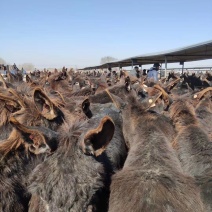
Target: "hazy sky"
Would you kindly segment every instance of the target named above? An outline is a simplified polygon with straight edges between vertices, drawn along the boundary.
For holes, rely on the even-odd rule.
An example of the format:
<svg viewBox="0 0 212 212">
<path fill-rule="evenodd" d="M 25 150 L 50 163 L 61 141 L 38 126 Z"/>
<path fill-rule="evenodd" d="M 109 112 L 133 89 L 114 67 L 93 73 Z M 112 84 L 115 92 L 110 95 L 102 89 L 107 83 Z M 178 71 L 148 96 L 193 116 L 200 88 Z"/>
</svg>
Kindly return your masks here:
<svg viewBox="0 0 212 212">
<path fill-rule="evenodd" d="M 33 63 L 37 68 L 52 67 L 71 66 L 81 68 L 85 66 L 98 65 L 102 57 L 107 56 L 112 56 L 119 59 L 147 53 L 152 53 L 186 46 L 210 40 L 212 40 L 212 0 L 121 0 L 59 0 L 2 0 L 0 4 L 0 57 L 10 63 Z M 194 63 L 200 65 L 212 65 L 211 59 L 206 61 Z"/>
</svg>

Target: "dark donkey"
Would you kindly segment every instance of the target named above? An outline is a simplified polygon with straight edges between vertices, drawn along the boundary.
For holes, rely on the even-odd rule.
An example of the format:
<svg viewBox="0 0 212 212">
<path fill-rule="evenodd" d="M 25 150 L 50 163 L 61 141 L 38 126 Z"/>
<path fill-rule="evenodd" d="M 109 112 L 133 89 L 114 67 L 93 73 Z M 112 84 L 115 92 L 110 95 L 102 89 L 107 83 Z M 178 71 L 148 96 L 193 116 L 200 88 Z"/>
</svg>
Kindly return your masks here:
<svg viewBox="0 0 212 212">
<path fill-rule="evenodd" d="M 49 153 L 51 150 L 55 150 L 56 144 L 55 145 L 57 134 L 46 128 L 31 127 L 27 127 L 18 123 L 13 117 L 9 120 L 14 128 L 12 132 L 8 139 L 5 140 L 0 143 L 0 211 L 5 212 L 16 212 L 18 211 L 23 212 L 28 211 L 28 207 L 29 201 L 31 196 L 27 189 L 27 180 L 29 173 L 33 170 L 35 166 L 43 160 L 45 155 Z"/>
<path fill-rule="evenodd" d="M 205 132 L 199 125 L 198 120 L 195 114 L 195 111 L 193 107 L 189 102 L 184 99 L 180 99 L 173 103 L 170 109 L 170 115 L 172 118 L 178 133 L 173 144 L 173 146 L 176 150 L 183 169 L 186 173 L 193 177 L 195 177 L 202 190 L 202 197 L 206 206 L 206 211 L 212 211 L 212 144 L 208 136 Z"/>
<path fill-rule="evenodd" d="M 93 118 L 85 122 L 80 122 L 73 124 L 63 124 L 59 138 L 60 145 L 56 152 L 52 155 L 48 157 L 46 161 L 36 167 L 31 176 L 30 180 L 31 184 L 29 187 L 33 197 L 30 206 L 30 211 L 76 211 L 80 212 L 89 211 L 108 211 L 104 203 L 103 205 L 101 197 L 107 199 L 104 201 L 108 201 L 108 197 L 102 194 L 107 175 L 105 172 L 104 166 L 107 162 L 109 158 L 103 157 L 99 158 L 102 154 L 113 136 L 115 127 L 113 121 L 109 116 L 106 116 L 100 120 L 99 118 Z"/>
<path fill-rule="evenodd" d="M 205 130 L 209 137 L 212 142 L 212 132 L 211 128 L 212 118 L 212 87 L 209 87 L 195 94 L 194 93 L 193 99 L 194 97 L 194 101 L 197 101 L 197 104 L 195 108 L 196 115 L 200 123 L 200 127 Z"/>
<path fill-rule="evenodd" d="M 133 96 L 128 98 L 128 103 L 122 106 L 122 111 L 124 124 L 123 130 L 125 138 L 129 143 L 129 152 L 126 160 L 123 169 L 115 174 L 112 178 L 111 191 L 109 205 L 109 212 L 116 212 L 118 211 L 127 212 L 131 211 L 136 212 L 159 212 L 157 211 L 166 212 L 174 211 L 173 212 L 191 211 L 196 212 L 204 211 L 202 202 L 200 197 L 200 193 L 192 178 L 184 175 L 179 162 L 171 145 L 174 129 L 168 118 L 153 112 L 148 111 L 148 108 L 156 101 L 152 98 L 147 100 L 141 104 L 137 102 L 136 98 Z"/>
<path fill-rule="evenodd" d="M 183 80 L 182 85 L 187 83 L 192 90 L 194 90 L 196 88 L 200 89 L 201 88 L 209 87 L 210 85 L 209 86 L 208 82 L 204 81 L 201 80 L 199 76 L 198 78 L 195 74 L 195 73 L 191 75 L 186 75 L 185 73 L 180 77 L 184 79 L 184 82 Z"/>
</svg>

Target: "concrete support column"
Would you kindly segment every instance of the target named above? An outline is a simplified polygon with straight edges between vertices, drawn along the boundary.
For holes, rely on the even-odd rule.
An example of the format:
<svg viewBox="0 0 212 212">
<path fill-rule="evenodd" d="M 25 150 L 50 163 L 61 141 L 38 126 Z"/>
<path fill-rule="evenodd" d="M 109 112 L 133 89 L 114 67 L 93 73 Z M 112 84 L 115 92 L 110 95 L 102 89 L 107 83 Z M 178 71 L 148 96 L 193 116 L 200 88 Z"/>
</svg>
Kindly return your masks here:
<svg viewBox="0 0 212 212">
<path fill-rule="evenodd" d="M 161 64 L 160 71 L 160 80 L 161 78 L 162 66 L 162 62 Z"/>
<path fill-rule="evenodd" d="M 182 65 L 182 76 L 184 72 L 184 62 L 182 61 L 181 60 L 180 65 Z"/>
<path fill-rule="evenodd" d="M 165 55 L 165 77 L 167 77 L 167 57 Z"/>
</svg>

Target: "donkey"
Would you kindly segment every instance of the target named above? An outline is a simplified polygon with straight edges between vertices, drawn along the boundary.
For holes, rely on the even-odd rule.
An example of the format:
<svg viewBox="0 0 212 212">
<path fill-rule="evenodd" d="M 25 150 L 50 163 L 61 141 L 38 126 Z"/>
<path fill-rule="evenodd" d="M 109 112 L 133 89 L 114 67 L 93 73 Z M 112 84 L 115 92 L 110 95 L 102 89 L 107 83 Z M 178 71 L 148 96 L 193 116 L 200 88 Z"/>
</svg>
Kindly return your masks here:
<svg viewBox="0 0 212 212">
<path fill-rule="evenodd" d="M 103 153 L 113 136 L 115 128 L 115 126 L 112 120 L 109 116 L 106 116 L 100 120 L 99 118 L 93 118 L 85 122 L 80 122 L 73 124 L 63 124 L 59 139 L 60 145 L 56 152 L 50 156 L 41 164 L 36 167 L 31 175 L 29 189 L 33 196 L 29 211 L 80 211 L 107 211 L 108 194 L 104 194 L 104 186 L 107 185 L 107 174 L 105 171 L 105 166 L 107 166 L 108 160 Z"/>
<path fill-rule="evenodd" d="M 130 78 L 128 77 L 126 77 L 124 83 L 118 84 L 120 85 L 115 85 L 105 89 L 99 92 L 94 95 L 90 95 L 89 98 L 90 103 L 96 103 L 103 104 L 111 102 L 115 104 L 116 104 L 114 100 L 113 99 L 113 95 L 117 96 L 124 100 L 127 99 L 129 92 L 133 89 L 131 83 Z"/>
<path fill-rule="evenodd" d="M 212 94 L 212 87 L 208 88 L 207 88 L 193 95 L 193 99 L 196 100 L 197 100 L 198 103 L 195 108 L 196 115 L 200 124 L 201 128 L 205 130 L 209 137 L 212 142 L 212 132 L 211 128 L 212 118 L 212 100 L 211 102 Z"/>
<path fill-rule="evenodd" d="M 183 83 L 181 84 L 183 84 L 187 83 L 192 90 L 195 90 L 195 88 L 201 88 L 208 87 L 211 86 L 207 83 L 209 82 L 203 81 L 199 78 L 201 77 L 196 77 L 196 75 L 194 74 L 190 75 L 186 75 L 185 73 L 181 76 L 184 80 Z"/>
<path fill-rule="evenodd" d="M 208 136 L 205 132 L 199 125 L 198 119 L 197 119 L 194 108 L 191 103 L 187 100 L 183 99 L 179 99 L 173 103 L 170 109 L 170 115 L 174 123 L 177 133 L 177 135 L 173 143 L 173 147 L 174 147 L 176 151 L 182 167 L 184 172 L 197 179 L 198 184 L 201 185 L 202 194 L 202 198 L 206 206 L 206 211 L 212 211 L 212 186 L 211 182 L 212 178 L 212 144 Z"/>
<path fill-rule="evenodd" d="M 27 127 L 21 124 L 15 119 L 11 117 L 10 121 L 13 127 L 13 131 L 9 137 L 0 143 L 0 211 L 8 212 L 23 211 L 28 211 L 28 206 L 31 196 L 27 188 L 27 181 L 29 173 L 33 170 L 35 166 L 44 160 L 45 155 L 49 154 L 51 150 L 54 151 L 57 147 L 56 139 L 57 135 L 56 133 L 46 128 L 31 127 Z"/>
<path fill-rule="evenodd" d="M 21 108 L 22 109 L 14 113 L 13 114 L 13 115 L 19 122 L 29 126 L 40 126 L 47 127 L 54 131 L 57 131 L 64 122 L 66 120 L 74 121 L 79 119 L 86 120 L 87 116 L 83 113 L 78 113 L 77 111 L 73 111 L 71 114 L 65 107 L 65 102 L 63 101 L 59 98 L 58 97 L 54 98 L 56 96 L 52 95 L 47 95 L 41 88 L 38 88 L 34 89 L 32 98 L 24 97 L 24 102 L 26 106 Z"/>
<path fill-rule="evenodd" d="M 105 152 L 108 156 L 111 164 L 113 168 L 113 172 L 122 168 L 125 160 L 127 156 L 127 147 L 124 138 L 122 130 L 123 126 L 123 123 L 122 116 L 119 109 L 114 106 L 114 103 L 107 103 L 103 105 L 101 104 L 93 104 L 89 102 L 89 99 L 85 99 L 82 104 L 83 112 L 86 114 L 88 118 L 98 118 L 103 117 L 107 115 L 110 116 L 113 121 L 115 125 L 115 128 L 114 135 Z"/>
<path fill-rule="evenodd" d="M 149 111 L 150 106 L 155 103 L 154 98 L 148 99 L 141 104 L 136 100 L 135 96 L 128 96 L 128 102 L 123 104 L 122 108 L 123 122 L 123 129 L 125 140 L 129 141 L 129 150 L 128 155 L 122 170 L 113 175 L 110 189 L 111 189 L 109 204 L 109 212 L 113 212 L 120 211 L 124 212 L 131 211 L 137 212 L 141 211 L 145 212 L 168 211 L 182 212 L 183 211 L 204 211 L 203 204 L 200 197 L 200 192 L 194 181 L 191 177 L 184 175 L 178 159 L 171 145 L 171 141 L 173 137 L 172 133 L 174 130 L 172 124 L 168 122 L 165 116 Z"/>
<path fill-rule="evenodd" d="M 175 73 L 174 72 L 169 72 L 168 76 L 166 80 L 167 83 L 170 79 L 175 80 L 179 78 L 175 75 Z"/>
</svg>

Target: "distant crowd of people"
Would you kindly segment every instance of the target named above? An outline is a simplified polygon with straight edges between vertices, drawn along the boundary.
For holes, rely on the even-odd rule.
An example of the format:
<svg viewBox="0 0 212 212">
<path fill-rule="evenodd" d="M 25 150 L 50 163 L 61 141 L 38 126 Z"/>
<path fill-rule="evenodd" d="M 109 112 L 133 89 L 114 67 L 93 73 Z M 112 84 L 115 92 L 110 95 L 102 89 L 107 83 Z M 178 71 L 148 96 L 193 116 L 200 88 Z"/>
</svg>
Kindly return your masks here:
<svg viewBox="0 0 212 212">
<path fill-rule="evenodd" d="M 2 64 L 0 64 L 0 70 L 4 72 L 3 73 L 5 76 L 7 73 L 8 68 L 10 72 L 10 73 L 16 75 L 14 74 L 19 74 L 17 73 L 24 75 L 22 76 L 26 75 L 26 69 L 25 71 L 22 67 L 22 69 L 18 69 L 18 68 L 15 63 L 11 66 L 9 66 Z"/>
<path fill-rule="evenodd" d="M 158 72 L 161 66 L 159 63 L 154 63 L 152 67 L 151 68 L 147 70 L 147 69 L 140 70 L 138 66 L 135 66 L 134 69 L 134 73 L 137 78 L 140 78 L 141 76 L 145 76 L 149 79 L 155 82 L 159 81 L 158 80 Z M 118 75 L 117 71 L 113 70 L 111 69 L 113 68 L 108 68 L 108 70 L 103 72 L 103 74 L 107 76 L 107 78 L 120 78 L 124 75 L 124 71 L 121 69 L 120 68 L 120 72 Z M 101 75 L 100 71 L 94 70 L 92 72 L 88 71 L 85 73 L 88 75 L 96 76 L 100 76 Z"/>
<path fill-rule="evenodd" d="M 140 71 L 138 66 L 135 66 L 134 68 L 136 73 L 136 77 L 139 78 L 143 75 L 143 76 L 147 76 L 147 78 L 152 80 L 156 82 L 158 81 L 158 70 L 159 70 L 161 66 L 159 63 L 155 63 L 154 62 L 153 67 L 152 66 L 149 70 L 143 69 L 142 73 L 141 74 L 141 69 Z"/>
</svg>

